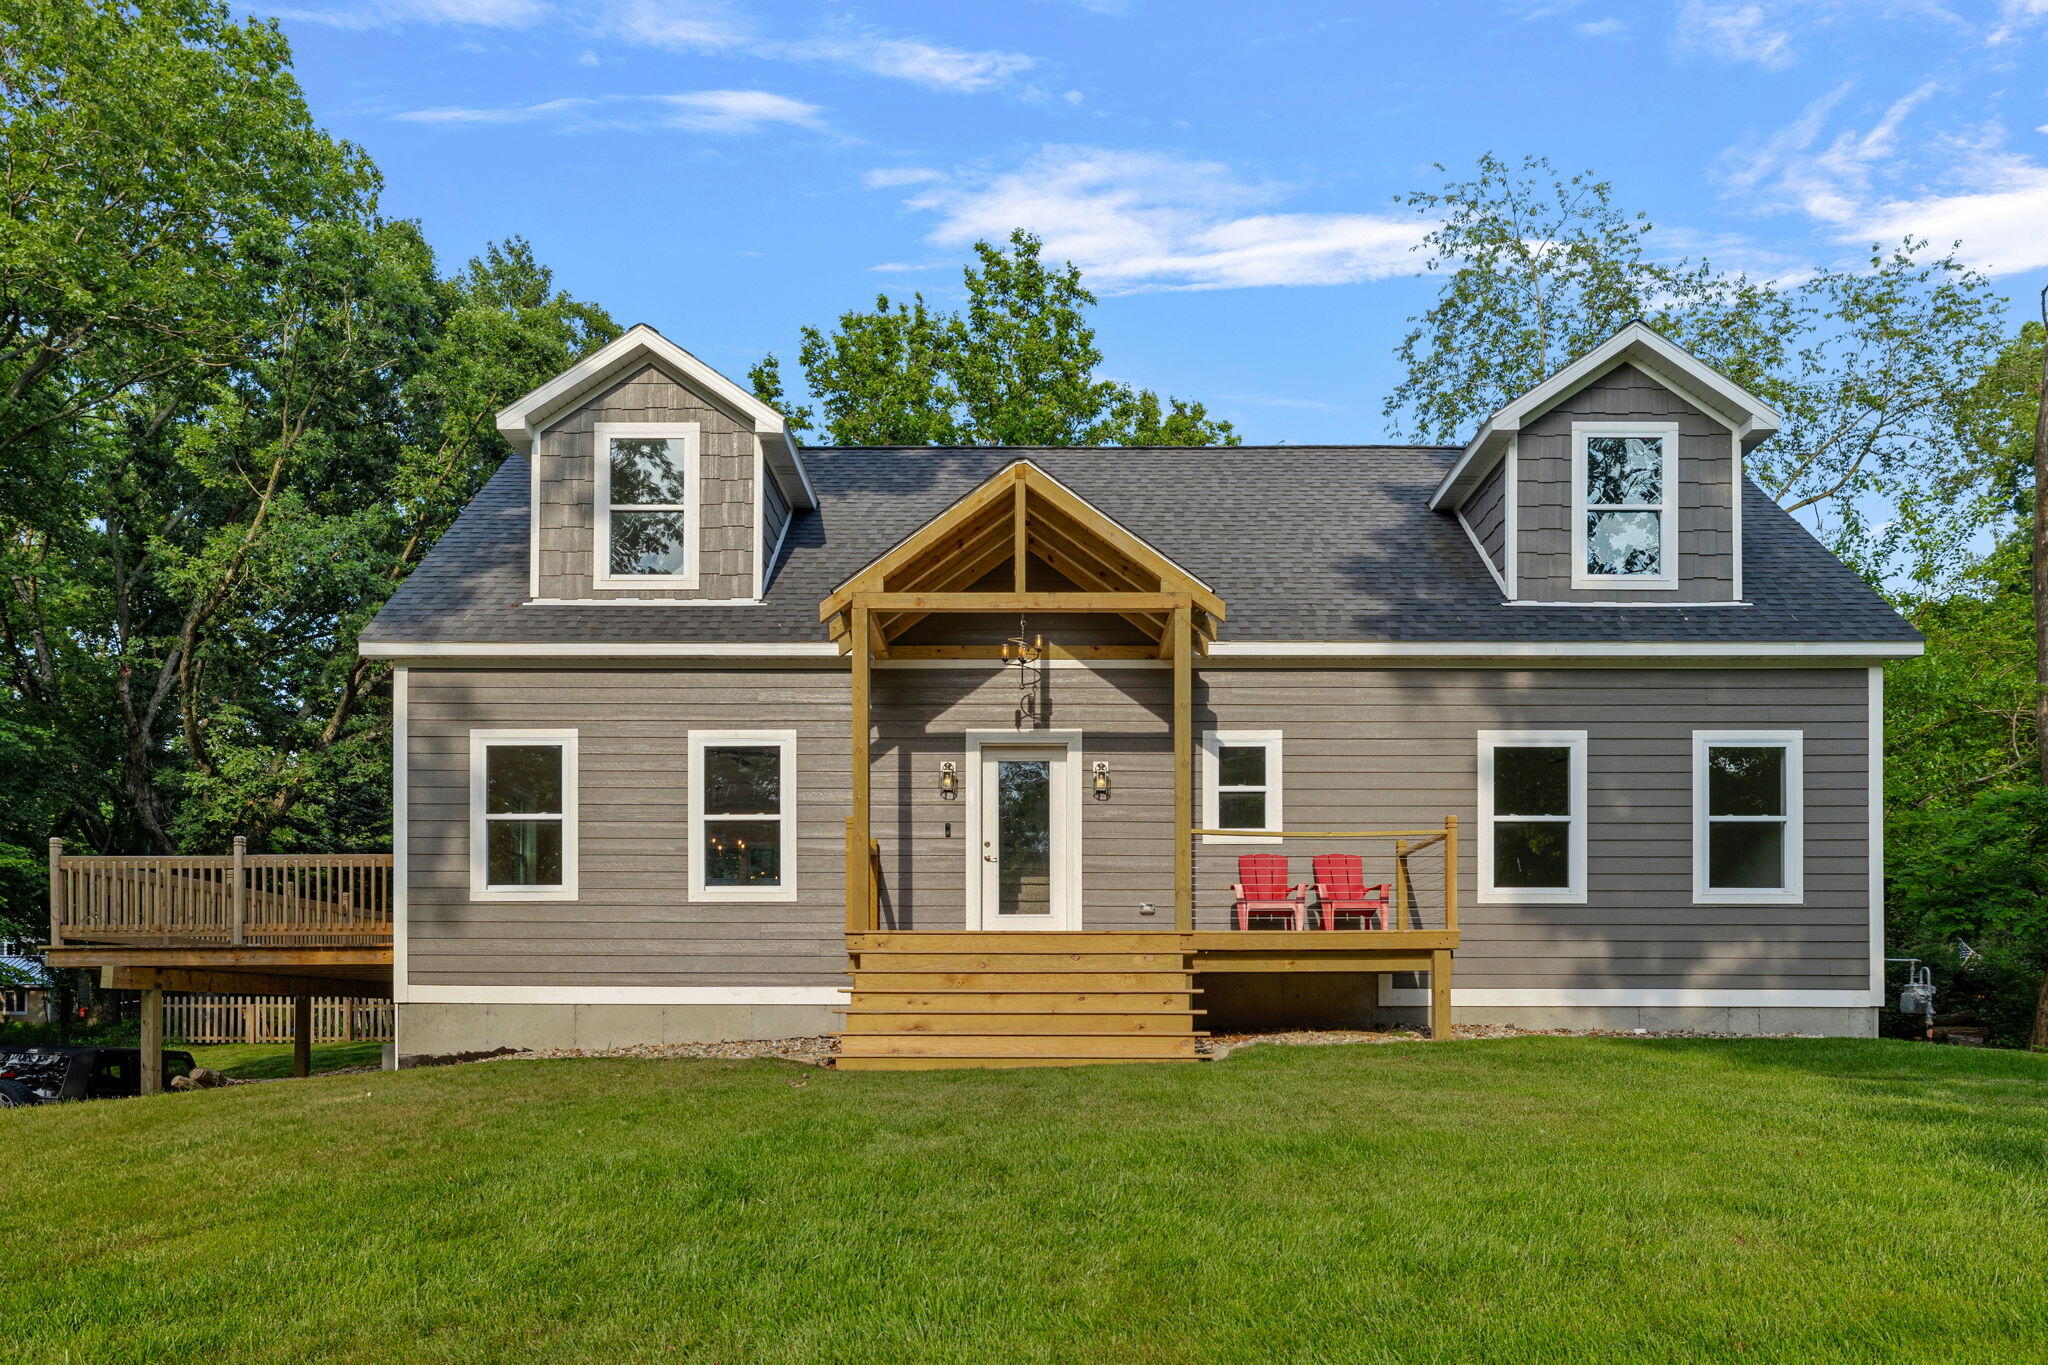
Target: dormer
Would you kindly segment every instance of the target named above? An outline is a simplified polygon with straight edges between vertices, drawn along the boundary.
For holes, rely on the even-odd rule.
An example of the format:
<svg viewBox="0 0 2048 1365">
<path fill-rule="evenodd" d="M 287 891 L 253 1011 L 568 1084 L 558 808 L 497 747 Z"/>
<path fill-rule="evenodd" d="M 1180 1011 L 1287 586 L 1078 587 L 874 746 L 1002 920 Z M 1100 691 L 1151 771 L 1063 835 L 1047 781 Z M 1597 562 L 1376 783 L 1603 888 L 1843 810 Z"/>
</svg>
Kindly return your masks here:
<svg viewBox="0 0 2048 1365">
<path fill-rule="evenodd" d="M 1496 412 L 1462 453 L 1431 499 L 1433 509 L 1457 516 L 1509 602 L 1519 604 L 1734 604 L 1742 600 L 1741 522 L 1742 456 L 1778 430 L 1780 417 L 1759 399 L 1639 321 Z"/>
<path fill-rule="evenodd" d="M 539 602 L 644 601 L 715 604 L 759 602 L 772 578 L 783 539 L 795 512 L 817 506 L 802 461 L 779 413 L 643 323 L 498 413 L 497 428 L 531 464 L 530 599 Z"/>
</svg>

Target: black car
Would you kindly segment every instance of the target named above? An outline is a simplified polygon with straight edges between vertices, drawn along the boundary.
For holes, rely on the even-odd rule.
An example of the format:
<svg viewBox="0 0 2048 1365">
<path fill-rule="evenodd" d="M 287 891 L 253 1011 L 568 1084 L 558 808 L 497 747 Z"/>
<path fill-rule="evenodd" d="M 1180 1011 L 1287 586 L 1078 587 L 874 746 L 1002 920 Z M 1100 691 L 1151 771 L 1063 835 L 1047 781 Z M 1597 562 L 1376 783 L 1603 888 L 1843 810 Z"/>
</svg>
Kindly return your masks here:
<svg viewBox="0 0 2048 1365">
<path fill-rule="evenodd" d="M 141 1050 L 134 1047 L 61 1046 L 32 1045 L 0 1049 L 0 1107 L 35 1105 L 63 1101 L 134 1096 L 140 1093 Z M 163 1057 L 163 1088 L 168 1090 L 172 1079 L 192 1072 L 196 1063 L 189 1052 L 165 1050 Z"/>
</svg>

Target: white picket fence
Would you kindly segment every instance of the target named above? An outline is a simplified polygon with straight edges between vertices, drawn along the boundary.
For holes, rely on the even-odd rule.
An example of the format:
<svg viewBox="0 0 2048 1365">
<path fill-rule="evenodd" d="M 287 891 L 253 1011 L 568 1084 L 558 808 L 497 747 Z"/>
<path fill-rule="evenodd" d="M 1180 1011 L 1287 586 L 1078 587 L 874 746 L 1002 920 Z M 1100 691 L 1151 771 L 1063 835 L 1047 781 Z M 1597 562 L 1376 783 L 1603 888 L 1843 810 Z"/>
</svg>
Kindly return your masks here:
<svg viewBox="0 0 2048 1365">
<path fill-rule="evenodd" d="M 192 1044 L 237 1043 L 288 1043 L 293 1041 L 293 1001 L 291 997 L 166 994 L 165 1034 Z M 390 1041 L 394 1038 L 392 1006 L 388 1000 L 315 997 L 312 1002 L 312 1040 L 316 1042 L 359 1041 Z"/>
</svg>

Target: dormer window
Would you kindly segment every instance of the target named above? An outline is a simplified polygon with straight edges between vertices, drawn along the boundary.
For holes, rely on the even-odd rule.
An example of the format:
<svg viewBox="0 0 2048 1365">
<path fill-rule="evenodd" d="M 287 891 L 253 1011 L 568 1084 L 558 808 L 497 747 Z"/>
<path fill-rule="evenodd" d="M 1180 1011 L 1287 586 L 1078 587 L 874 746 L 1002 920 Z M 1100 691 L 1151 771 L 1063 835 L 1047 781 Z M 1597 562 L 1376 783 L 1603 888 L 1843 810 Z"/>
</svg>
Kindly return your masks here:
<svg viewBox="0 0 2048 1365">
<path fill-rule="evenodd" d="M 596 426 L 595 586 L 603 587 L 693 588 L 698 585 L 699 429 L 696 424 L 615 423 Z"/>
<path fill-rule="evenodd" d="M 1573 427 L 1573 480 L 1575 497 L 1573 587 L 1666 588 L 1676 585 L 1675 565 L 1678 428 L 1672 424 L 1575 423 Z"/>
</svg>

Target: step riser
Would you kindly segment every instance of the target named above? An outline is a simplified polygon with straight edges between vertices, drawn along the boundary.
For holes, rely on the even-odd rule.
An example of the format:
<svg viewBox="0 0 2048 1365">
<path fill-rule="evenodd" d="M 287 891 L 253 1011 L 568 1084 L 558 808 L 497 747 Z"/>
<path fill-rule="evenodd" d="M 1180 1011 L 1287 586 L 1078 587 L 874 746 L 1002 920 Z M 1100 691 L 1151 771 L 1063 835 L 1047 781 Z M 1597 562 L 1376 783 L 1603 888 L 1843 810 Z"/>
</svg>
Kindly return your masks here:
<svg viewBox="0 0 2048 1365">
<path fill-rule="evenodd" d="M 1179 974 L 1190 970 L 1184 956 L 1178 953 L 1040 953 L 1020 952 L 946 953 L 887 953 L 869 952 L 855 954 L 855 968 L 895 971 L 1000 972 L 1168 972 Z"/>
<path fill-rule="evenodd" d="M 1099 992 L 1042 992 L 1026 994 L 999 992 L 938 991 L 882 992 L 858 989 L 849 996 L 848 1017 L 868 1012 L 983 1013 L 1046 1015 L 1091 1014 L 1188 1013 L 1191 1008 L 1191 991 L 1107 993 Z"/>
<path fill-rule="evenodd" d="M 981 1013 L 943 1014 L 852 1014 L 846 1017 L 844 1035 L 915 1035 L 938 1036 L 1028 1035 L 1148 1035 L 1166 1037 L 1189 1037 L 1191 1017 L 1187 1014 L 1062 1014 L 1056 1015 Z"/>
<path fill-rule="evenodd" d="M 874 970 L 871 963 L 853 974 L 855 991 L 1042 991 L 1063 993 L 1085 991 L 1177 991 L 1193 989 L 1188 973 L 1142 972 L 1070 973 L 1038 972 L 938 972 L 924 973 Z"/>
<path fill-rule="evenodd" d="M 1004 1069 L 1114 1065 L 1198 1064 L 1200 1057 L 1137 1059 L 1100 1058 L 919 1058 L 841 1057 L 835 1064 L 837 1069 L 847 1071 L 907 1071 L 977 1069 Z"/>
<path fill-rule="evenodd" d="M 1189 1036 L 1175 1038 L 1134 1035 L 1104 1036 L 945 1036 L 923 1037 L 848 1035 L 841 1037 L 839 1056 L 928 1057 L 1095 1057 L 1141 1059 L 1195 1056 L 1195 1040 Z"/>
</svg>

